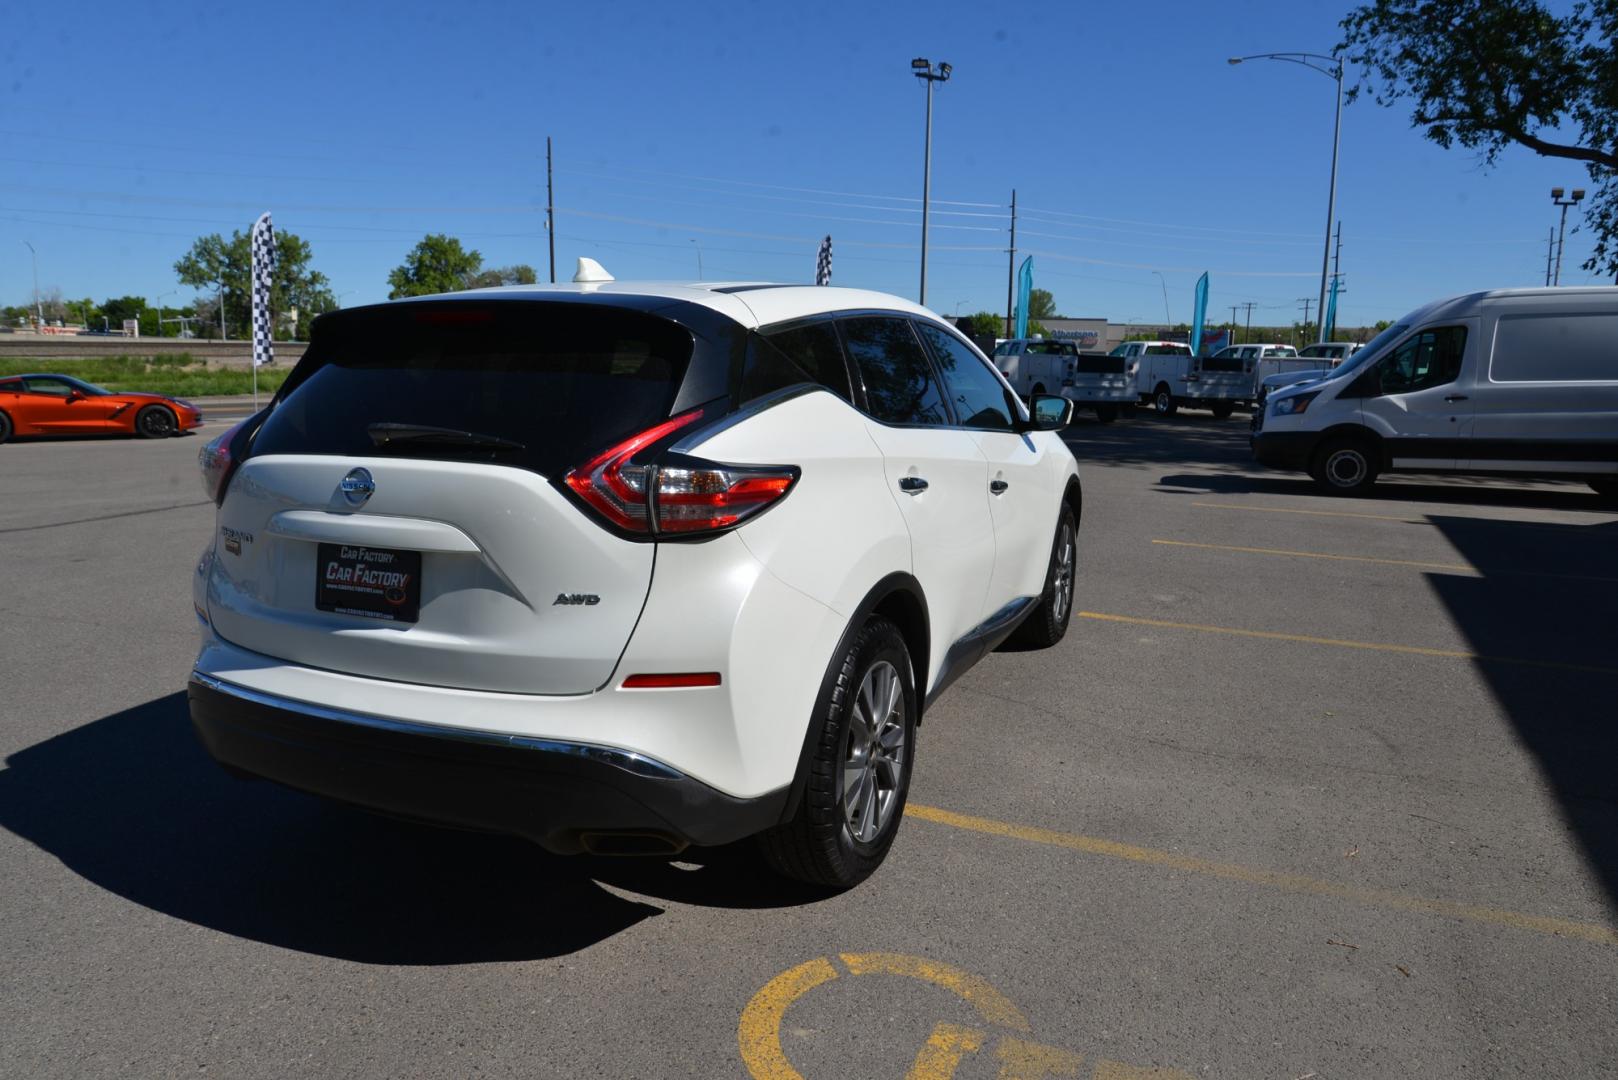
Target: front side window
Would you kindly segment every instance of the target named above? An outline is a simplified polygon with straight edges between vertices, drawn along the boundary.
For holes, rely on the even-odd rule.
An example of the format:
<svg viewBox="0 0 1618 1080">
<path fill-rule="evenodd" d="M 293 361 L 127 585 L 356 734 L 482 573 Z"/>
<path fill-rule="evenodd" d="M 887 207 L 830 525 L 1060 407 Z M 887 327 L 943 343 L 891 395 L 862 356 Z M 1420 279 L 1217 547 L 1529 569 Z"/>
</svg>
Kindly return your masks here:
<svg viewBox="0 0 1618 1080">
<path fill-rule="evenodd" d="M 34 393 L 65 397 L 69 394 L 72 388 L 66 381 L 48 377 L 34 377 L 26 380 L 28 390 Z"/>
<path fill-rule="evenodd" d="M 1379 366 L 1380 392 L 1385 395 L 1409 393 L 1444 385 L 1453 381 L 1459 374 L 1467 333 L 1465 327 L 1442 327 L 1421 331 L 1400 344 Z"/>
<path fill-rule="evenodd" d="M 947 425 L 951 420 L 941 390 L 928 360 L 907 319 L 892 317 L 862 317 L 845 320 L 842 324 L 845 345 L 863 384 L 870 416 L 884 423 L 902 425 Z"/>
<path fill-rule="evenodd" d="M 931 349 L 960 424 L 967 427 L 1009 431 L 1012 427 L 1012 410 L 1005 386 L 983 362 L 960 340 L 938 327 L 918 321 L 917 328 Z"/>
</svg>

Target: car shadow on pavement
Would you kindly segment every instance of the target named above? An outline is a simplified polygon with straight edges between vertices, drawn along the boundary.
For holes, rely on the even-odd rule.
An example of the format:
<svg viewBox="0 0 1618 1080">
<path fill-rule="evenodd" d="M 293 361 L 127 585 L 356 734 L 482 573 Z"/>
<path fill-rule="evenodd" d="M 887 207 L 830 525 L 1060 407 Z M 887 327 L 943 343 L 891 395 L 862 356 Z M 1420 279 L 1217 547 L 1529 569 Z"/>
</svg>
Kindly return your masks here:
<svg viewBox="0 0 1618 1080">
<path fill-rule="evenodd" d="M 1523 746 L 1532 754 L 1592 873 L 1605 892 L 1610 912 L 1618 912 L 1618 722 L 1618 520 L 1585 525 L 1534 523 L 1531 528 L 1510 528 L 1520 523 L 1434 516 L 1428 519 L 1482 576 L 1428 575 L 1428 583 L 1477 654 L 1484 657 L 1512 658 L 1530 663 L 1483 660 L 1476 664 Z"/>
<path fill-rule="evenodd" d="M 1380 481 L 1362 496 L 1338 498 L 1342 511 L 1374 512 L 1374 507 L 1411 502 L 1446 505 L 1466 505 L 1601 512 L 1608 509 L 1599 496 L 1583 485 L 1566 482 L 1565 486 L 1511 487 L 1480 477 L 1446 477 L 1429 483 L 1415 476 Z M 1322 497 L 1323 493 L 1310 478 L 1300 473 L 1181 473 L 1159 477 L 1158 492 L 1218 494 L 1267 494 Z"/>
<path fill-rule="evenodd" d="M 1065 429 L 1062 436 L 1082 467 L 1088 462 L 1113 466 L 1176 466 L 1190 462 L 1254 467 L 1249 446 L 1249 427 L 1241 415 L 1221 420 L 1205 412 L 1162 417 L 1138 408 L 1125 419 L 1109 424 L 1077 422 Z"/>
<path fill-rule="evenodd" d="M 185 694 L 175 693 L 93 722 L 10 755 L 0 776 L 0 825 L 41 848 L 96 885 L 174 918 L 275 946 L 362 963 L 420 965 L 541 959 L 576 952 L 661 913 L 658 907 L 621 898 L 591 880 L 587 867 L 515 839 L 441 829 L 387 819 L 261 782 L 235 780 L 210 760 L 191 732 Z"/>
</svg>

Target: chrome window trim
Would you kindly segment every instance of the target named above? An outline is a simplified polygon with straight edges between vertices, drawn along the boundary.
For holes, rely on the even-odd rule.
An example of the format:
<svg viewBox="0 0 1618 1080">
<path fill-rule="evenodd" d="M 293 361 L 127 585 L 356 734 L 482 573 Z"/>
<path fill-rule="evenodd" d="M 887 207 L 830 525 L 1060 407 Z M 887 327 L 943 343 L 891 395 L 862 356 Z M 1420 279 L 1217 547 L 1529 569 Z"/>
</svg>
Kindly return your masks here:
<svg viewBox="0 0 1618 1080">
<path fill-rule="evenodd" d="M 630 751 L 604 746 L 425 724 L 322 706 L 238 686 L 194 669 L 190 681 L 207 689 L 255 704 L 319 719 L 371 729 L 473 744 L 560 754 L 600 761 L 636 775 L 657 779 L 684 780 L 685 775 L 658 760 Z"/>
</svg>

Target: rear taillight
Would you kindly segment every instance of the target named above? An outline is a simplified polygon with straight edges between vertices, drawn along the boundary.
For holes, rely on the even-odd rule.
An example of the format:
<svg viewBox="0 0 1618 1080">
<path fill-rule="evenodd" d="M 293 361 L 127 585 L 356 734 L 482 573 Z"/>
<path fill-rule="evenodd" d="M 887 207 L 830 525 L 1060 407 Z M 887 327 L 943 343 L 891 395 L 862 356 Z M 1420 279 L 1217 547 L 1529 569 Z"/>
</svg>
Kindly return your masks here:
<svg viewBox="0 0 1618 1080">
<path fill-rule="evenodd" d="M 204 489 L 215 504 L 221 504 L 230 479 L 238 463 L 230 448 L 234 438 L 244 425 L 245 421 L 231 427 L 204 446 L 198 455 Z"/>
<path fill-rule="evenodd" d="M 635 454 L 650 450 L 702 417 L 702 410 L 693 410 L 657 425 L 613 447 L 568 473 L 563 480 L 571 491 L 612 524 L 625 531 L 644 536 L 672 535 L 689 536 L 732 528 L 784 497 L 798 478 L 799 469 L 789 466 L 739 466 L 715 463 L 679 454 L 658 463 L 635 463 Z"/>
</svg>

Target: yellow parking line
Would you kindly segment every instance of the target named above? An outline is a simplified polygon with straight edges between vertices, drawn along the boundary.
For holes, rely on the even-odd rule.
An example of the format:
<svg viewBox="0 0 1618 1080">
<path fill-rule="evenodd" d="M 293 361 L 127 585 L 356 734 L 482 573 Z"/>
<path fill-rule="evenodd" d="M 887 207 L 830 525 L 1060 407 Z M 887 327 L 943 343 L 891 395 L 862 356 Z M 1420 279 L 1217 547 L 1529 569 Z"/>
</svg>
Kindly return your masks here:
<svg viewBox="0 0 1618 1080">
<path fill-rule="evenodd" d="M 1618 945 L 1618 930 L 1605 926 L 1478 905 L 1420 897 L 1393 891 L 1346 885 L 1300 875 L 1226 863 L 1045 828 L 1014 824 L 912 803 L 905 808 L 908 816 L 976 833 L 1056 847 L 1083 853 L 1298 893 L 1344 900 L 1401 911 L 1434 915 L 1576 939 L 1604 945 Z"/>
<path fill-rule="evenodd" d="M 1357 556 L 1303 552 L 1290 550 L 1211 544 L 1161 539 L 1153 539 L 1152 544 L 1253 554 L 1264 554 L 1341 561 L 1360 562 L 1428 569 L 1435 569 L 1474 573 L 1483 573 L 1470 565 L 1402 560 Z"/>
<path fill-rule="evenodd" d="M 1241 546 L 1212 544 L 1162 539 L 1153 539 L 1152 544 L 1240 553 L 1283 556 L 1338 561 L 1346 561 L 1465 573 L 1483 576 L 1506 576 L 1543 578 L 1604 583 L 1618 583 L 1618 578 L 1611 577 L 1515 570 L 1481 570 L 1471 565 L 1405 560 Z"/>
<path fill-rule="evenodd" d="M 1207 625 L 1095 612 L 1082 611 L 1076 613 L 1079 617 L 1099 621 L 1222 634 L 1226 635 L 1355 649 L 1478 661 L 1618 676 L 1618 669 L 1521 658 L 1484 655 L 1467 651 L 1442 649 L 1386 643 L 1375 643 L 1257 630 Z"/>
<path fill-rule="evenodd" d="M 1274 513 L 1286 513 L 1313 516 L 1342 517 L 1396 522 L 1412 524 L 1432 524 L 1429 522 L 1413 518 L 1338 511 L 1324 511 L 1289 508 L 1266 507 L 1226 503 L 1192 502 L 1191 505 L 1198 507 Z"/>
</svg>

